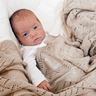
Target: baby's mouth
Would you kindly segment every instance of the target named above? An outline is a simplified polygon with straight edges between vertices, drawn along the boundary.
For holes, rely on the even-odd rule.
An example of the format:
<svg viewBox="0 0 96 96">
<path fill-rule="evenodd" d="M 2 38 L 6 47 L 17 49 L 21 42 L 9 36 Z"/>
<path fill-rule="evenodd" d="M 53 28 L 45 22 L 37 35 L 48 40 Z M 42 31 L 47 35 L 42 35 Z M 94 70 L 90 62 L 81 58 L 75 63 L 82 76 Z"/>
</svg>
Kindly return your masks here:
<svg viewBox="0 0 96 96">
<path fill-rule="evenodd" d="M 36 41 L 40 39 L 40 37 L 39 37 L 34 40 L 35 41 Z"/>
<path fill-rule="evenodd" d="M 42 38 L 40 37 L 39 37 L 34 40 L 34 41 L 40 43 L 38 42 L 42 42 Z"/>
</svg>

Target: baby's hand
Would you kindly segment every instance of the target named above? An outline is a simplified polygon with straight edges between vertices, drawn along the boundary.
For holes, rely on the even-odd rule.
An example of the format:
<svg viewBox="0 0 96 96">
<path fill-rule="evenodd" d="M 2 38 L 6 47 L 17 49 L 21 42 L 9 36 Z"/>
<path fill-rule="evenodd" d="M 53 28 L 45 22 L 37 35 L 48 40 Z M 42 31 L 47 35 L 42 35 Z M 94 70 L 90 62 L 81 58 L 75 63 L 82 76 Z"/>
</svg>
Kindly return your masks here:
<svg viewBox="0 0 96 96">
<path fill-rule="evenodd" d="M 37 87 L 41 88 L 45 90 L 49 91 L 50 89 L 51 88 L 49 83 L 47 83 L 49 82 L 45 80 L 41 82 Z"/>
</svg>

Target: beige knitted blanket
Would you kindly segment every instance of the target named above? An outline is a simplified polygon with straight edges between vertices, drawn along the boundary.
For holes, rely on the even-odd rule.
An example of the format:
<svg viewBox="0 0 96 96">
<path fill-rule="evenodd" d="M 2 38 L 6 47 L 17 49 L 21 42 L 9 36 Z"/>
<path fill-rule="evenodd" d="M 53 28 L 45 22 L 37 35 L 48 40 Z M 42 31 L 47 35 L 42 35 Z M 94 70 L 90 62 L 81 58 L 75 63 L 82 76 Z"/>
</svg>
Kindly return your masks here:
<svg viewBox="0 0 96 96">
<path fill-rule="evenodd" d="M 51 92 L 48 92 L 42 89 L 40 89 L 34 86 L 28 82 L 27 75 L 26 71 L 23 65 L 22 59 L 20 56 L 18 48 L 15 45 L 12 41 L 4 41 L 1 43 L 0 44 L 0 96 L 77 96 L 94 96 L 96 87 L 95 85 L 96 83 L 96 75 L 95 77 L 96 72 L 95 67 L 92 69 L 95 69 L 88 72 L 84 70 L 82 66 L 79 67 L 80 62 L 84 63 L 86 65 L 83 66 L 88 66 L 87 65 L 91 68 L 91 65 L 88 65 L 89 58 L 90 57 L 83 57 L 82 55 L 82 51 L 79 50 L 79 49 L 72 46 L 71 47 L 64 43 L 65 42 L 63 37 L 58 37 L 54 39 L 50 39 L 54 42 L 48 44 L 48 46 L 38 50 L 37 60 L 38 60 L 40 67 L 42 71 L 46 76 L 49 80 L 52 86 Z M 68 59 L 68 60 L 64 57 L 63 52 L 66 56 L 66 52 L 68 52 L 69 56 L 73 58 L 74 58 L 72 62 L 71 61 L 70 63 L 71 59 Z M 76 56 L 78 56 L 78 59 L 76 59 L 75 60 Z M 69 50 L 65 48 L 70 48 L 70 50 Z M 71 53 L 72 49 L 74 52 L 72 53 Z M 72 57 L 71 54 L 75 54 Z M 65 46 L 66 47 L 61 47 L 61 46 Z M 77 52 L 76 54 L 75 52 L 76 50 Z M 42 54 L 41 52 L 42 50 Z M 95 61 L 94 62 L 95 64 Z M 89 95 L 86 95 L 87 94 Z"/>
<path fill-rule="evenodd" d="M 45 92 L 47 91 L 38 88 L 29 83 L 28 84 L 27 74 L 25 69 L 23 65 L 24 65 L 22 61 L 22 58 L 20 56 L 18 48 L 17 48 L 13 42 L 9 40 L 10 41 L 6 40 L 8 41 L 2 41 L 4 42 L 0 43 L 0 96 L 56 96 L 56 95 L 50 92 Z"/>
<path fill-rule="evenodd" d="M 51 91 L 53 92 L 48 92 L 42 89 L 40 89 L 29 83 L 27 77 L 27 73 L 25 69 L 25 66 L 22 65 L 24 65 L 18 49 L 12 41 L 8 40 L 1 42 L 0 45 L 0 96 L 65 96 L 66 92 L 64 87 L 63 86 L 65 85 L 61 86 L 61 82 L 58 81 L 63 80 L 62 77 L 63 74 L 62 73 L 66 71 L 66 73 L 68 69 L 66 64 L 66 67 L 63 71 L 60 66 L 56 72 L 55 71 L 53 72 L 50 70 L 48 70 L 48 74 L 46 74 L 47 78 L 51 79 L 50 80 L 50 83 L 52 83 L 52 89 Z M 57 64 L 58 65 L 63 63 L 59 60 L 58 62 L 58 59 L 55 60 L 53 56 L 52 61 L 54 65 L 54 60 L 56 61 L 55 65 Z M 68 81 L 68 85 L 66 81 L 66 86 L 70 85 Z M 50 57 L 48 57 L 49 62 L 50 64 Z M 54 80 L 54 75 L 57 76 Z M 50 77 L 50 74 L 52 74 L 52 77 Z M 38 53 L 38 58 L 39 56 L 39 51 Z M 46 71 L 47 73 L 47 69 L 44 69 Z M 64 39 L 62 38 L 60 37 L 60 39 Z M 45 56 L 44 59 L 45 57 L 47 61 L 47 59 Z M 79 71 L 82 73 L 84 72 Z M 51 68 L 52 67 L 48 68 L 51 69 Z M 56 69 L 58 68 L 53 68 Z M 41 67 L 43 68 L 43 66 Z M 57 65 L 56 67 L 58 67 Z M 45 68 L 47 68 L 46 66 Z M 61 73 L 61 77 L 60 75 Z M 53 77 L 53 81 L 52 79 Z M 64 92 L 63 90 L 64 88 Z M 62 43 L 63 45 L 63 42 Z M 47 57 L 47 54 L 46 55 Z M 57 86 L 58 85 L 60 86 Z"/>
<path fill-rule="evenodd" d="M 56 94 L 57 93 L 61 95 L 59 96 L 94 96 L 96 95 L 95 91 L 96 87 L 95 82 L 96 84 L 96 75 L 95 77 L 96 71 L 96 56 L 84 56 L 84 51 L 76 46 L 71 45 L 66 42 L 62 36 L 58 36 L 58 37 L 51 39 L 53 38 L 49 39 L 53 41 L 49 42 L 47 46 L 39 49 L 37 55 L 37 60 L 39 67 L 42 72 L 48 79 L 50 83 L 52 88 L 51 91 Z"/>
<path fill-rule="evenodd" d="M 55 38 L 54 37 L 48 40 L 50 41 L 47 46 L 41 49 L 40 48 L 37 55 L 37 59 L 39 66 L 39 67 L 48 79 L 49 80 L 52 87 L 52 92 L 61 94 L 59 95 L 62 96 L 96 96 L 96 0 L 65 0 L 64 5 L 63 14 L 63 18 L 64 22 L 63 22 L 65 30 L 65 31 L 67 34 L 68 38 L 66 38 L 59 36 Z"/>
<path fill-rule="evenodd" d="M 81 78 L 85 73 L 80 69 L 78 69 L 72 65 L 67 61 L 62 61 L 59 56 L 60 55 L 55 55 L 59 57 L 58 58 L 53 55 L 53 57 L 47 54 L 43 55 L 45 59 L 46 60 L 50 60 L 47 62 L 51 65 L 48 67 L 42 67 L 47 65 L 43 63 L 41 63 L 45 65 L 41 66 L 41 69 L 45 70 L 41 72 L 47 73 L 46 74 L 46 76 L 49 80 L 52 85 L 52 92 L 48 92 L 42 89 L 40 89 L 34 86 L 28 82 L 27 75 L 23 62 L 18 49 L 12 41 L 8 40 L 7 40 L 0 43 L 0 96 L 69 96 L 70 92 L 71 92 L 70 90 L 73 90 L 73 94 L 70 95 L 72 96 L 76 96 L 74 94 L 77 94 L 79 93 L 76 91 L 79 90 L 80 90 L 81 94 L 83 90 L 82 91 L 80 85 L 81 86 L 82 84 L 80 83 L 77 87 L 70 87 L 70 89 L 65 89 L 69 86 L 75 84 L 76 80 L 71 84 L 70 80 L 74 81 L 74 78 L 72 79 L 69 71 L 68 75 L 69 73 L 69 80 L 67 83 L 67 75 L 63 74 L 66 73 L 67 73 L 70 68 L 73 67 L 73 70 L 77 70 L 81 75 Z M 58 45 L 58 44 L 62 45 L 65 43 L 63 43 L 63 39 L 62 37 L 58 37 L 52 41 L 54 41 L 53 45 L 54 44 L 56 40 L 57 44 Z M 53 50 L 53 48 L 54 47 L 58 50 L 54 50 L 55 53 L 55 51 L 58 52 L 60 47 L 54 46 L 53 46 L 51 47 L 52 49 L 48 48 L 48 45 L 47 48 L 50 49 L 48 52 L 50 53 L 50 51 L 51 50 Z M 96 82 L 88 79 L 89 81 L 88 80 L 89 87 L 92 87 L 94 90 L 94 86 L 89 86 L 91 85 L 89 83 Z M 57 43 L 58 39 L 61 40 L 62 40 L 61 44 L 58 41 Z M 88 93 L 90 88 L 88 89 L 87 88 L 85 92 L 88 91 Z M 38 51 L 38 57 L 40 56 L 41 59 L 42 55 L 41 57 Z M 79 76 L 76 76 L 76 77 L 78 81 Z M 76 88 L 75 91 L 75 93 L 74 91 L 73 88 Z M 51 69 L 49 70 L 45 69 L 47 68 Z M 95 73 L 96 72 L 91 73 L 94 75 Z M 77 88 L 79 85 L 80 89 L 79 87 L 77 90 Z M 45 51 L 44 49 L 43 53 Z M 85 80 L 84 80 L 85 82 L 87 81 Z M 62 65 L 63 63 L 63 67 Z M 68 63 L 68 67 L 67 65 Z M 93 78 L 92 76 L 91 78 Z M 85 85 L 84 87 L 86 87 Z M 62 57 L 62 54 L 61 55 Z M 53 66 L 54 65 L 56 66 Z M 73 73 L 74 75 L 74 72 Z"/>
</svg>

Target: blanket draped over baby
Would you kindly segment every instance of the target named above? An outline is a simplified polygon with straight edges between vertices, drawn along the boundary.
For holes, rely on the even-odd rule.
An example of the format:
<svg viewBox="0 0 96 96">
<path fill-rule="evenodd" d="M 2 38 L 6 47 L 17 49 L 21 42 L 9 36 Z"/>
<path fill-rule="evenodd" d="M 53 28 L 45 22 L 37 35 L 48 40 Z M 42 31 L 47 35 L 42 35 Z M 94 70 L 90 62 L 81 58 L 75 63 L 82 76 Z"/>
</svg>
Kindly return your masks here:
<svg viewBox="0 0 96 96">
<path fill-rule="evenodd" d="M 54 94 L 50 92 L 46 92 L 45 90 L 41 89 L 40 89 L 29 83 L 28 84 L 27 73 L 23 65 L 24 65 L 24 62 L 23 62 L 18 49 L 15 44 L 12 41 L 8 40 L 7 40 L 0 43 L 0 96 L 55 96 Z"/>
<path fill-rule="evenodd" d="M 49 42 L 47 46 L 41 49 L 40 48 L 37 55 L 37 59 L 40 69 L 43 72 L 50 82 L 52 87 L 52 91 L 55 93 L 62 93 L 63 91 L 63 96 L 96 96 L 96 1 L 94 0 L 65 0 L 64 4 L 63 15 L 62 17 L 64 21 L 64 25 L 65 31 L 67 34 L 68 38 L 64 38 L 63 36 L 58 36 L 55 38 L 49 38 L 50 41 Z"/>
<path fill-rule="evenodd" d="M 40 89 L 36 87 L 30 83 L 29 82 L 27 78 L 27 73 L 25 69 L 24 63 L 20 54 L 19 50 L 12 41 L 8 40 L 4 41 L 0 43 L 0 96 L 96 96 L 96 54 L 95 56 L 96 50 L 96 1 L 94 0 L 65 0 L 63 13 L 64 25 L 65 30 L 68 36 L 68 38 L 64 38 L 63 36 L 52 37 L 50 36 L 48 41 L 47 42 L 47 46 L 38 49 L 38 51 L 36 55 L 36 59 L 38 63 L 38 66 L 42 72 L 46 77 L 49 81 L 52 87 L 50 92 L 48 92 L 42 89 Z"/>
</svg>

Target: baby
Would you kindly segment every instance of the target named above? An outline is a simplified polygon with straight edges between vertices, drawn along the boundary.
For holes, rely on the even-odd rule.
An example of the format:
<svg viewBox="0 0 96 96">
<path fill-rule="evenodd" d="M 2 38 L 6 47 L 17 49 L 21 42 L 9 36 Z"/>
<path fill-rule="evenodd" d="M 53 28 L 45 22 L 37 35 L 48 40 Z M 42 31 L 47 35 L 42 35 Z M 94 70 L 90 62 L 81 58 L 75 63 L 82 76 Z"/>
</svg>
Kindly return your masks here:
<svg viewBox="0 0 96 96">
<path fill-rule="evenodd" d="M 29 79 L 31 80 L 33 84 L 40 88 L 42 88 L 46 90 L 50 90 L 50 85 L 48 81 L 44 75 L 42 73 L 36 66 L 36 63 L 35 56 L 37 48 L 40 47 L 46 46 L 45 42 L 44 44 L 45 32 L 42 26 L 42 25 L 38 19 L 33 12 L 27 9 L 21 9 L 17 11 L 11 16 L 10 21 L 12 28 L 14 33 L 21 45 L 21 51 L 23 55 L 23 59 L 25 63 L 26 61 L 26 69 L 28 72 Z"/>
</svg>

